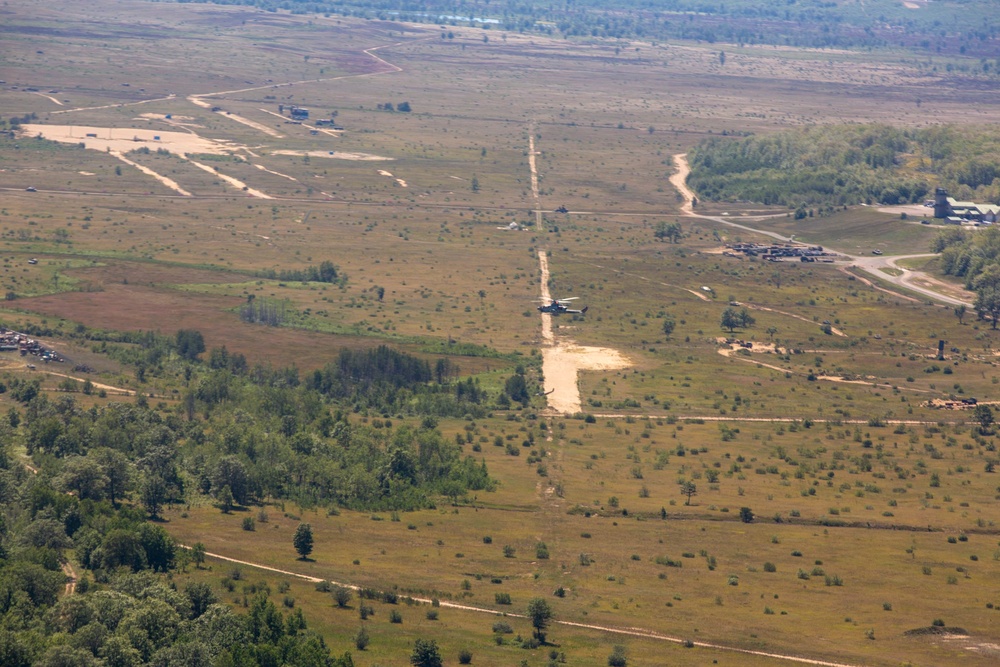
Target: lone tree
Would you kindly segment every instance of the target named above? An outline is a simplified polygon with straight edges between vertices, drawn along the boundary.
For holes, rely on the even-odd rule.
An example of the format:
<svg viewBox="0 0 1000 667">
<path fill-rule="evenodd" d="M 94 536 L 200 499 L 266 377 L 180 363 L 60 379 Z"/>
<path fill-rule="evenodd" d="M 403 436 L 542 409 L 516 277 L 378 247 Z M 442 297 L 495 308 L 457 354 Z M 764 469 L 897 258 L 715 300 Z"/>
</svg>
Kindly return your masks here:
<svg viewBox="0 0 1000 667">
<path fill-rule="evenodd" d="M 416 667 L 442 667 L 442 661 L 436 640 L 427 640 L 419 638 L 414 641 L 414 648 L 410 658 L 410 663 Z"/>
<path fill-rule="evenodd" d="M 536 597 L 529 601 L 527 609 L 527 614 L 531 621 L 534 631 L 534 635 L 541 643 L 545 643 L 546 638 L 545 631 L 551 621 L 553 614 L 551 607 L 543 598 Z"/>
<path fill-rule="evenodd" d="M 966 314 L 967 310 L 966 305 L 962 304 L 955 307 L 953 311 L 958 320 L 960 325 L 963 324 L 963 319 Z"/>
<path fill-rule="evenodd" d="M 984 435 L 988 433 L 990 428 L 994 422 L 994 415 L 992 410 L 988 405 L 978 404 L 975 409 L 973 415 L 974 420 L 980 425 L 980 432 Z"/>
<path fill-rule="evenodd" d="M 313 536 L 310 524 L 306 523 L 301 523 L 296 529 L 293 539 L 293 544 L 295 549 L 299 554 L 301 560 L 307 560 L 313 549 Z"/>
<path fill-rule="evenodd" d="M 687 507 L 691 505 L 691 499 L 697 492 L 697 488 L 695 483 L 691 481 L 685 481 L 680 484 L 681 493 L 687 497 L 686 503 Z"/>
<path fill-rule="evenodd" d="M 674 317 L 669 314 L 665 314 L 663 320 L 662 329 L 666 337 L 670 337 L 674 331 L 676 326 L 676 321 Z"/>
<path fill-rule="evenodd" d="M 747 523 L 753 523 L 755 518 L 754 514 L 750 507 L 741 507 L 740 512 L 740 517 L 742 522 Z"/>
</svg>

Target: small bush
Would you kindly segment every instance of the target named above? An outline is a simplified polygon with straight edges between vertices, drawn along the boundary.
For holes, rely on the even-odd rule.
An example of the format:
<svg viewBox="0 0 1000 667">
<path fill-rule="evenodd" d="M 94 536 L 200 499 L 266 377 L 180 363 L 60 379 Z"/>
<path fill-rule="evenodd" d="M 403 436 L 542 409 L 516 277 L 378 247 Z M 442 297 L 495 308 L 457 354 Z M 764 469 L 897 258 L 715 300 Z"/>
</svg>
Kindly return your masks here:
<svg viewBox="0 0 1000 667">
<path fill-rule="evenodd" d="M 771 573 L 776 572 L 776 565 L 771 562 L 765 562 L 763 565 L 763 571 Z"/>
<path fill-rule="evenodd" d="M 496 604 L 501 605 L 512 605 L 511 597 L 509 593 L 496 593 L 495 598 Z"/>
<path fill-rule="evenodd" d="M 426 613 L 427 620 L 437 621 L 439 617 L 439 611 L 436 609 L 429 609 Z"/>
<path fill-rule="evenodd" d="M 512 627 L 507 623 L 503 621 L 499 621 L 494 623 L 492 627 L 493 632 L 499 634 L 511 634 L 514 632 Z"/>
<path fill-rule="evenodd" d="M 400 612 L 396 610 L 391 610 L 389 617 L 390 623 L 398 624 L 402 624 L 402 616 Z"/>
<path fill-rule="evenodd" d="M 245 531 L 255 531 L 255 526 L 256 522 L 253 517 L 244 517 L 242 521 L 242 529 Z"/>
<path fill-rule="evenodd" d="M 468 650 L 464 649 L 459 652 L 458 660 L 460 665 L 467 665 L 472 663 L 473 654 Z"/>
</svg>

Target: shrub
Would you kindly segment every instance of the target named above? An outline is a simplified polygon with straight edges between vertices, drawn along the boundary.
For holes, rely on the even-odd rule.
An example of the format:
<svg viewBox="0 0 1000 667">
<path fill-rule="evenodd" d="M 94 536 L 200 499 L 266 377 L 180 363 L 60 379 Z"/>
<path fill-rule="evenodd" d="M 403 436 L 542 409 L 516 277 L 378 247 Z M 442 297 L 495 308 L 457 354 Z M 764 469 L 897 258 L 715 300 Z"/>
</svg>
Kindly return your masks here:
<svg viewBox="0 0 1000 667">
<path fill-rule="evenodd" d="M 363 624 L 354 637 L 354 642 L 357 650 L 364 651 L 369 644 L 370 640 L 368 633 Z"/>
<path fill-rule="evenodd" d="M 458 660 L 460 665 L 467 665 L 472 663 L 473 654 L 467 649 L 464 649 L 459 652 Z"/>
<path fill-rule="evenodd" d="M 401 624 L 403 619 L 401 613 L 397 610 L 391 610 L 389 617 L 390 623 Z"/>
<path fill-rule="evenodd" d="M 439 617 L 439 611 L 436 609 L 429 609 L 426 613 L 427 620 L 436 621 Z"/>
<path fill-rule="evenodd" d="M 350 589 L 342 586 L 337 586 L 333 591 L 333 599 L 338 608 L 346 608 L 349 603 L 350 603 L 352 596 Z"/>
<path fill-rule="evenodd" d="M 252 517 L 244 517 L 242 521 L 242 529 L 245 531 L 255 531 L 255 519 Z"/>
<path fill-rule="evenodd" d="M 511 597 L 509 593 L 496 593 L 495 598 L 496 604 L 501 605 L 512 605 Z"/>
<path fill-rule="evenodd" d="M 503 621 L 499 621 L 494 623 L 492 627 L 493 632 L 499 634 L 511 634 L 514 632 L 512 627 L 507 623 Z"/>
<path fill-rule="evenodd" d="M 609 656 L 607 661 L 609 667 L 627 667 L 627 658 L 624 645 L 615 645 L 612 652 Z"/>
<path fill-rule="evenodd" d="M 763 565 L 763 571 L 771 573 L 776 572 L 776 565 L 771 562 L 765 562 Z"/>
</svg>

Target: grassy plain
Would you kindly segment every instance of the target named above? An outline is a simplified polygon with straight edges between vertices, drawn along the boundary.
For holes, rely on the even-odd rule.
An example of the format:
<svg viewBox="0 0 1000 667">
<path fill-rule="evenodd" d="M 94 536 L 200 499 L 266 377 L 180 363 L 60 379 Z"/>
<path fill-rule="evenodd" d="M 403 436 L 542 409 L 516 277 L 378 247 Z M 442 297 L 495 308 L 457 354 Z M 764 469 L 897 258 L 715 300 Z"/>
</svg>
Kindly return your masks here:
<svg viewBox="0 0 1000 667">
<path fill-rule="evenodd" d="M 72 7 L 9 2 L 2 119 L 35 113 L 32 123 L 191 132 L 229 145 L 222 155 L 133 152 L 125 157 L 177 183 L 190 197 L 105 152 L 18 135 L 0 138 L 0 245 L 4 324 L 162 331 L 197 327 L 207 342 L 276 366 L 319 368 L 347 348 L 390 343 L 421 355 L 454 341 L 491 347 L 507 357 L 458 357 L 454 362 L 489 385 L 543 343 L 534 301 L 541 291 L 538 252 L 548 253 L 551 292 L 591 305 L 587 317 L 556 319 L 556 338 L 618 349 L 631 359 L 631 369 L 582 373 L 579 387 L 590 422 L 556 415 L 442 422 L 446 435 L 467 434 L 466 450 L 485 458 L 501 489 L 467 504 L 392 517 L 272 507 L 253 533 L 240 529 L 245 512 L 224 515 L 208 505 L 170 511 L 166 527 L 183 543 L 204 542 L 210 551 L 324 578 L 520 613 L 531 596 L 548 596 L 560 621 L 649 630 L 674 637 L 855 664 L 985 665 L 995 663 L 999 574 L 994 435 L 976 435 L 968 413 L 927 408 L 927 398 L 995 397 L 997 333 L 948 309 L 868 287 L 836 266 L 735 259 L 719 253 L 724 243 L 765 237 L 684 213 L 668 181 L 674 157 L 709 135 L 769 132 L 810 123 L 885 121 L 906 127 L 997 120 L 997 107 L 980 92 L 893 55 L 727 46 L 723 65 L 718 45 L 576 42 L 460 27 L 451 39 L 436 27 L 260 12 L 244 8 L 121 1 Z M 556 646 L 532 651 L 494 642 L 491 617 L 446 607 L 430 622 L 425 607 L 403 607 L 404 623 L 388 623 L 389 606 L 377 602 L 370 650 L 354 655 L 358 665 L 402 664 L 414 637 L 436 637 L 449 660 L 469 646 L 477 664 L 548 664 L 550 648 L 579 664 L 602 664 L 615 643 L 627 643 L 631 664 L 785 664 L 780 660 L 558 625 L 549 633 Z M 783 216 L 749 223 L 750 204 L 706 207 L 736 221 L 859 255 L 877 246 L 892 254 L 923 252 L 934 232 L 864 207 L 799 221 Z M 309 584 L 291 580 L 289 593 L 339 652 L 352 647 L 358 609 L 338 610 Z M 169 397 L 180 379 L 150 376 L 146 380 L 82 347 L 71 355 L 110 382 Z M 293 326 L 270 328 L 241 322 L 236 309 L 251 297 L 285 303 Z M 332 260 L 347 280 L 332 284 L 269 280 L 256 272 L 302 268 Z M 274 114 L 292 104 L 310 107 L 314 120 L 336 110 L 342 134 L 289 123 Z M 317 534 L 314 561 L 295 561 L 290 538 L 296 519 L 310 520 Z M 718 321 L 731 301 L 747 306 L 758 322 L 749 330 L 724 331 Z M 904 635 L 938 618 L 969 631 L 968 640 Z M 718 338 L 731 335 L 782 349 L 722 355 Z M 656 224 L 677 221 L 685 228 L 680 244 L 655 241 Z M 233 567 L 213 560 L 211 572 L 190 568 L 185 576 L 220 583 Z M 537 150 L 538 198 L 529 171 L 529 136 Z M 267 578 L 277 601 L 279 579 L 243 567 L 251 582 Z M 694 480 L 699 491 L 686 506 L 677 482 Z M 938 339 L 947 340 L 946 360 L 934 360 Z M 678 324 L 668 338 L 661 327 L 668 313 Z M 739 521 L 741 506 L 758 515 L 754 524 Z M 255 198 L 220 173 L 268 196 Z M 511 606 L 495 604 L 498 591 L 511 594 Z M 383 110 L 407 100 L 410 114 Z M 549 547 L 549 559 L 535 558 L 539 541 Z M 222 599 L 242 598 L 242 582 Z"/>
</svg>

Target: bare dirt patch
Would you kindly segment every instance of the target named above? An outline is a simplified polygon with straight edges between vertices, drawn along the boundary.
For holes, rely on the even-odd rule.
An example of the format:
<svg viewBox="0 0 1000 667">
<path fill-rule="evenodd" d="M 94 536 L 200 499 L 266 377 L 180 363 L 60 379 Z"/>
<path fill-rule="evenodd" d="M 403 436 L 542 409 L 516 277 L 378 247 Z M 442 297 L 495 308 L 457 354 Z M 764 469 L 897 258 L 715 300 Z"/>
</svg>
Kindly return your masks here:
<svg viewBox="0 0 1000 667">
<path fill-rule="evenodd" d="M 228 142 L 205 138 L 190 132 L 179 132 L 148 129 L 118 128 L 65 125 L 27 124 L 22 126 L 22 136 L 31 137 L 40 135 L 47 140 L 76 144 L 82 143 L 89 149 L 104 152 L 109 150 L 124 153 L 144 147 L 154 150 L 163 148 L 173 153 L 182 154 L 189 153 L 228 154 L 238 150 L 239 146 Z"/>
<path fill-rule="evenodd" d="M 334 151 L 312 151 L 290 150 L 281 149 L 270 152 L 273 155 L 282 155 L 304 157 L 306 156 L 311 157 L 356 161 L 387 161 L 395 159 L 371 154 L 354 152 Z"/>
</svg>

